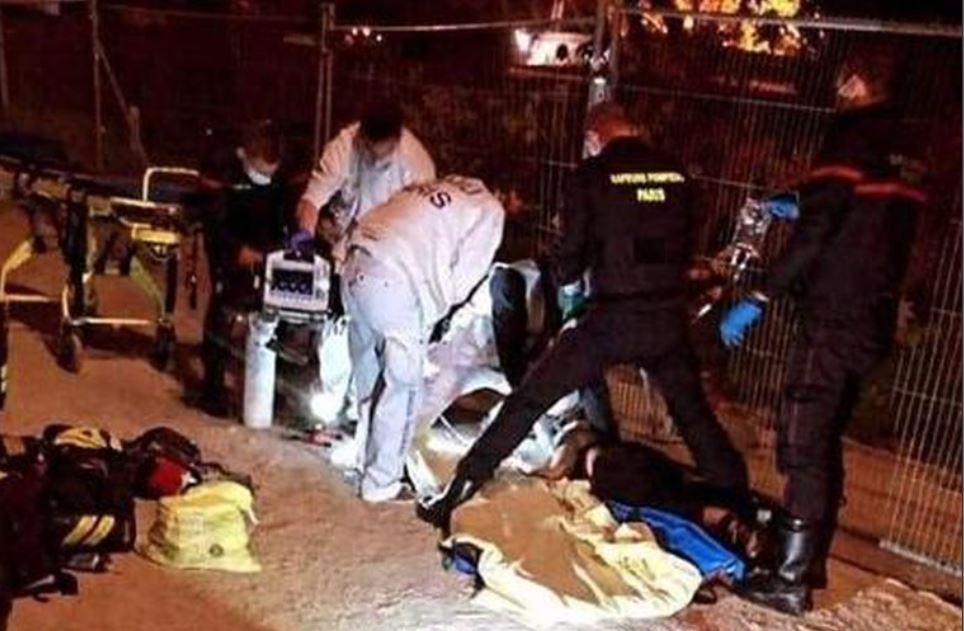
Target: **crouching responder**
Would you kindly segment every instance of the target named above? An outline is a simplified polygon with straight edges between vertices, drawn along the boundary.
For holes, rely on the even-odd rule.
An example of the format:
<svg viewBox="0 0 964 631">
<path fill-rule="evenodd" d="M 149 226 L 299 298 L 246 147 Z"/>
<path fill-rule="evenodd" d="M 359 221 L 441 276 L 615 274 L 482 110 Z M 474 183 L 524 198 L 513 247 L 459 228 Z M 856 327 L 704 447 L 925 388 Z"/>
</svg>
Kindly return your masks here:
<svg viewBox="0 0 964 631">
<path fill-rule="evenodd" d="M 842 434 L 851 414 L 861 379 L 887 354 L 893 338 L 900 287 L 908 265 L 919 210 L 926 197 L 918 185 L 924 170 L 912 138 L 888 102 L 892 63 L 888 55 L 868 55 L 846 61 L 837 78 L 838 116 L 829 128 L 812 169 L 798 189 L 798 206 L 775 209 L 780 216 L 797 219 L 795 229 L 784 251 L 769 270 L 764 288 L 736 304 L 719 324 L 723 342 L 731 348 L 740 344 L 751 326 L 764 314 L 767 303 L 794 288 L 800 288 L 798 299 L 801 323 L 788 358 L 788 372 L 777 422 L 777 464 L 786 477 L 782 513 L 775 521 L 776 548 L 771 565 L 756 572 L 743 591 L 748 599 L 798 616 L 811 607 L 811 588 L 826 586 L 826 558 L 835 526 L 843 485 Z"/>
<path fill-rule="evenodd" d="M 207 191 L 204 218 L 205 246 L 211 281 L 211 293 L 205 317 L 202 350 L 204 374 L 199 406 L 212 416 L 224 417 L 231 414 L 224 383 L 226 366 L 231 354 L 231 336 L 235 323 L 244 315 L 260 307 L 258 279 L 266 253 L 283 247 L 290 214 L 287 188 L 280 172 L 283 146 L 281 133 L 273 122 L 265 120 L 249 125 L 243 130 L 240 146 L 229 156 L 216 158 L 203 176 Z"/>
<path fill-rule="evenodd" d="M 374 502 L 396 499 L 402 492 L 401 479 L 418 409 L 426 350 L 433 327 L 455 306 L 466 301 L 483 285 L 502 237 L 504 209 L 480 180 L 451 176 L 430 183 L 408 187 L 362 217 L 349 239 L 343 277 L 345 306 L 350 319 L 349 340 L 360 413 L 358 440 L 362 459 L 361 498 Z"/>
<path fill-rule="evenodd" d="M 744 463 L 713 414 L 702 389 L 696 357 L 688 339 L 684 276 L 690 261 L 690 244 L 692 228 L 691 185 L 678 162 L 645 143 L 621 107 L 611 102 L 598 105 L 587 114 L 586 141 L 592 155 L 571 176 L 561 217 L 562 235 L 555 266 L 559 285 L 569 287 L 568 296 L 580 293 L 571 289 L 588 270 L 592 288 L 588 311 L 575 327 L 563 333 L 557 343 L 539 360 L 507 400 L 500 413 L 457 466 L 456 473 L 445 492 L 417 507 L 420 518 L 446 529 L 452 509 L 469 498 L 492 477 L 499 464 L 521 443 L 539 416 L 565 393 L 603 380 L 603 369 L 615 363 L 636 362 L 659 384 L 672 417 L 694 457 L 699 471 L 710 483 L 738 496 L 746 493 L 747 475 Z"/>
</svg>

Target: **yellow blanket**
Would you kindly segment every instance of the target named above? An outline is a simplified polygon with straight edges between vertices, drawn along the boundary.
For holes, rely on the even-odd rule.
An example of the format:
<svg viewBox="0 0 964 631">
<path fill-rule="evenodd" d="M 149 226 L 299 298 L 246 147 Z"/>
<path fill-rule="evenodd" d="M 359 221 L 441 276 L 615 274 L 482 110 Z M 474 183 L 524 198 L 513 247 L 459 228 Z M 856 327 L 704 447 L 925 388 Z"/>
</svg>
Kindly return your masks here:
<svg viewBox="0 0 964 631">
<path fill-rule="evenodd" d="M 453 515 L 451 536 L 442 544 L 471 543 L 482 551 L 477 568 L 485 586 L 475 598 L 482 605 L 521 616 L 527 623 L 539 625 L 566 622 L 589 623 L 607 619 L 628 618 L 644 619 L 671 616 L 688 604 L 701 582 L 700 572 L 692 564 L 662 550 L 646 524 L 617 524 L 603 503 L 589 493 L 588 483 L 568 481 L 553 482 L 532 478 L 515 477 L 492 482 L 475 498 L 458 509 Z"/>
</svg>

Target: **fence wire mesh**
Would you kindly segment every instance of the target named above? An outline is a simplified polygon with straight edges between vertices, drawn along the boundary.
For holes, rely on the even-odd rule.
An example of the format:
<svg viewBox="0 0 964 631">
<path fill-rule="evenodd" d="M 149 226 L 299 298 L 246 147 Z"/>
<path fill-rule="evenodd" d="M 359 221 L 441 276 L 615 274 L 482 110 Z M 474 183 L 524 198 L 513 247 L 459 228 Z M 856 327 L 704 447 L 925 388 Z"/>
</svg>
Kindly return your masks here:
<svg viewBox="0 0 964 631">
<path fill-rule="evenodd" d="M 3 7 L 3 50 L 7 85 L 10 101 L 4 116 L 5 127 L 59 138 L 72 148 L 79 159 L 92 160 L 94 154 L 93 139 L 93 91 L 91 78 L 92 56 L 89 15 L 87 3 L 61 7 L 60 15 L 52 15 L 42 10 L 44 5 Z M 57 46 L 49 45 L 56 40 Z"/>
<path fill-rule="evenodd" d="M 300 37 L 316 28 L 317 21 L 310 17 L 245 19 L 241 16 L 227 17 L 200 13 L 139 10 L 119 5 L 100 5 L 100 38 L 108 65 L 105 84 L 116 78 L 117 89 L 129 106 L 136 107 L 140 138 L 131 140 L 125 116 L 113 95 L 105 97 L 105 110 L 114 129 L 121 130 L 109 138 L 108 148 L 117 153 L 132 149 L 140 142 L 153 162 L 193 162 L 211 145 L 224 144 L 231 133 L 251 120 L 271 118 L 283 126 L 298 143 L 300 161 L 307 161 L 307 148 L 315 118 L 314 106 L 318 71 L 314 48 L 297 45 Z"/>
</svg>

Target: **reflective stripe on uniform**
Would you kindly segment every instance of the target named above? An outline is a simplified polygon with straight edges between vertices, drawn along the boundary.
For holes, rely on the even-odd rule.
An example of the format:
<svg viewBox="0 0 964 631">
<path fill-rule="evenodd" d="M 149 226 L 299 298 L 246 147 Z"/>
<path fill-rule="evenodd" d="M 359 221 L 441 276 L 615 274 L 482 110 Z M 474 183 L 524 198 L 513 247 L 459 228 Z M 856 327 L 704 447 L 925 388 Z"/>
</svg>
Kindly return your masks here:
<svg viewBox="0 0 964 631">
<path fill-rule="evenodd" d="M 83 515 L 78 520 L 75 526 L 63 539 L 62 546 L 67 547 L 82 545 L 96 545 L 109 535 L 114 527 L 116 521 L 114 517 L 109 515 Z"/>
<path fill-rule="evenodd" d="M 117 438 L 110 434 L 97 429 L 89 428 L 68 428 L 56 435 L 53 441 L 55 446 L 69 445 L 81 448 L 96 449 L 104 449 L 109 448 L 118 451 L 122 450 L 123 447 Z"/>
<path fill-rule="evenodd" d="M 922 204 L 927 202 L 927 194 L 918 189 L 898 181 L 880 181 L 857 185 L 854 190 L 856 195 L 861 196 L 884 196 L 901 197 Z"/>
<path fill-rule="evenodd" d="M 822 179 L 839 179 L 851 182 L 860 182 L 864 177 L 864 173 L 860 170 L 852 166 L 841 164 L 831 164 L 814 168 L 810 173 L 808 177 L 809 180 Z"/>
</svg>

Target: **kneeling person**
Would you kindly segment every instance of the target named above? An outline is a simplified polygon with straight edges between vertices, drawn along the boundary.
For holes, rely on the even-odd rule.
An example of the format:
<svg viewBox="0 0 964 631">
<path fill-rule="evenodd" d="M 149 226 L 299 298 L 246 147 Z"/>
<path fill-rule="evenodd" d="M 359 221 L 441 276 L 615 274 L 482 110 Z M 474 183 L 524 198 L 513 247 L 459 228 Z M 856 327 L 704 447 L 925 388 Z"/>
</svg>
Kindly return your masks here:
<svg viewBox="0 0 964 631">
<path fill-rule="evenodd" d="M 363 450 L 361 492 L 363 499 L 375 502 L 389 500 L 399 496 L 405 460 L 418 407 L 426 349 L 434 325 L 456 306 L 468 300 L 485 279 L 502 237 L 504 209 L 480 180 L 453 176 L 427 184 L 407 188 L 364 216 L 351 237 L 343 276 L 345 305 L 350 319 L 349 341 L 360 409 L 359 446 Z"/>
</svg>

